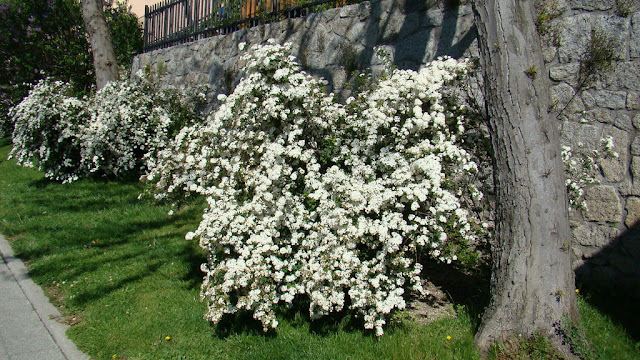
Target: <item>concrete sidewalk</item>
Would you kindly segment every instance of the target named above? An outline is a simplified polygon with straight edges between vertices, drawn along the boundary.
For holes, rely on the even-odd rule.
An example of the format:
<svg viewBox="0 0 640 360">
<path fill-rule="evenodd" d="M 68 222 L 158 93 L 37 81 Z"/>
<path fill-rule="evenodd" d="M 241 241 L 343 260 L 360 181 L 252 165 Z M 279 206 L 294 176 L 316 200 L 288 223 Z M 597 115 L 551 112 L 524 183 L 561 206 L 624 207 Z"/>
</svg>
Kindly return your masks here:
<svg viewBox="0 0 640 360">
<path fill-rule="evenodd" d="M 68 326 L 52 320 L 61 318 L 61 314 L 49 301 L 40 287 L 32 281 L 23 262 L 14 256 L 13 252 L 7 240 L 0 233 L 0 359 L 13 360 L 62 360 L 89 359 L 86 355 L 80 352 L 72 342 L 66 337 L 65 332 Z"/>
</svg>

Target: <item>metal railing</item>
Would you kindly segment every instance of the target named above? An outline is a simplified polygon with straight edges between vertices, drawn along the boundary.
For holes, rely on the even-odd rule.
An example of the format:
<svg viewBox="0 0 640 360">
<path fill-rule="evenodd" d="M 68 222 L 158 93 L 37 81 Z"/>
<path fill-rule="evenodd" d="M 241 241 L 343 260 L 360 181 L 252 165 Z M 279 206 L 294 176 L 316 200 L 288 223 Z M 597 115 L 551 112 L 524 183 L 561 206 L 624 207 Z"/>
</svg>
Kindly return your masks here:
<svg viewBox="0 0 640 360">
<path fill-rule="evenodd" d="M 165 0 L 152 6 L 145 6 L 144 35 L 144 51 L 146 52 L 216 35 L 220 35 L 266 23 L 292 18 L 305 16 L 313 12 L 317 12 L 358 2 L 363 0 L 219 0 Z"/>
</svg>

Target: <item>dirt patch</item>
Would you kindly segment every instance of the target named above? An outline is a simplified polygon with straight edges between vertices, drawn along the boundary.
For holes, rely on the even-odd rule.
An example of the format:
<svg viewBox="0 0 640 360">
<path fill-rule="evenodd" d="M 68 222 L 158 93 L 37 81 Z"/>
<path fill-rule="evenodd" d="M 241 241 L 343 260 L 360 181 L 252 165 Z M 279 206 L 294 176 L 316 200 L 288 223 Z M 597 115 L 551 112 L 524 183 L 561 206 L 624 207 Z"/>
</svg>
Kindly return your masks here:
<svg viewBox="0 0 640 360">
<path fill-rule="evenodd" d="M 407 311 L 408 315 L 419 324 L 422 325 L 436 321 L 443 318 L 456 316 L 453 303 L 447 294 L 442 289 L 431 282 L 427 281 L 423 285 L 429 294 L 425 298 L 413 300 L 408 304 Z"/>
<path fill-rule="evenodd" d="M 82 317 L 78 315 L 74 314 L 70 314 L 72 315 L 60 316 L 50 316 L 50 319 L 59 323 L 71 326 L 75 325 L 81 322 L 82 322 Z"/>
<path fill-rule="evenodd" d="M 53 285 L 44 285 L 43 288 L 48 296 L 51 302 L 55 304 L 59 304 L 63 301 L 64 296 L 60 290 L 58 285 L 55 281 Z"/>
</svg>

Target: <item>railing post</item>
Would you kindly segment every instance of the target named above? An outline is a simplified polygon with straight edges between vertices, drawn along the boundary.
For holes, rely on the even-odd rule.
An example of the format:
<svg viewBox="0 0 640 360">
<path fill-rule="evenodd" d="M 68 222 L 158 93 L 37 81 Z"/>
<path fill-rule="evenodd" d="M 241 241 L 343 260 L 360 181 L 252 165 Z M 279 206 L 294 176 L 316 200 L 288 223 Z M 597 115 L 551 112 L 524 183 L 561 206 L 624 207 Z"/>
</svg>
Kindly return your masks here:
<svg viewBox="0 0 640 360">
<path fill-rule="evenodd" d="M 194 40 L 198 39 L 197 38 L 195 34 L 197 31 L 199 25 L 200 19 L 199 13 L 200 9 L 199 8 L 199 2 L 198 0 L 194 0 L 194 20 L 192 26 L 190 30 L 190 39 Z"/>
<path fill-rule="evenodd" d="M 148 29 L 149 23 L 148 19 L 149 15 L 149 6 L 145 5 L 144 25 L 143 36 L 143 48 L 144 52 L 148 51 L 149 40 L 148 35 L 149 37 L 149 33 Z"/>
<path fill-rule="evenodd" d="M 164 8 L 161 14 L 162 14 L 163 22 L 163 27 L 162 36 L 159 38 L 164 42 L 168 37 L 168 19 L 169 15 L 167 9 L 168 8 Z M 165 0 L 164 2 L 164 6 L 166 6 L 168 1 L 169 0 Z"/>
</svg>

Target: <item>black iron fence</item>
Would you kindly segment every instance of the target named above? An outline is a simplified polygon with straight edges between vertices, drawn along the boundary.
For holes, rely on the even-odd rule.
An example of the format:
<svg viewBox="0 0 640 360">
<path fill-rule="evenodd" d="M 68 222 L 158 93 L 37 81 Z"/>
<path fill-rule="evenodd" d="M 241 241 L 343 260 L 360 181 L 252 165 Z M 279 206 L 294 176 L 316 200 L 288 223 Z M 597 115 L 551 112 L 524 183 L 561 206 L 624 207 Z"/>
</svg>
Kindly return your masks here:
<svg viewBox="0 0 640 360">
<path fill-rule="evenodd" d="M 208 0 L 165 0 L 157 4 L 145 7 L 144 36 L 144 51 L 146 52 L 215 35 L 225 34 L 242 29 L 270 22 L 307 15 L 307 14 L 362 1 L 361 0 Z"/>
</svg>

